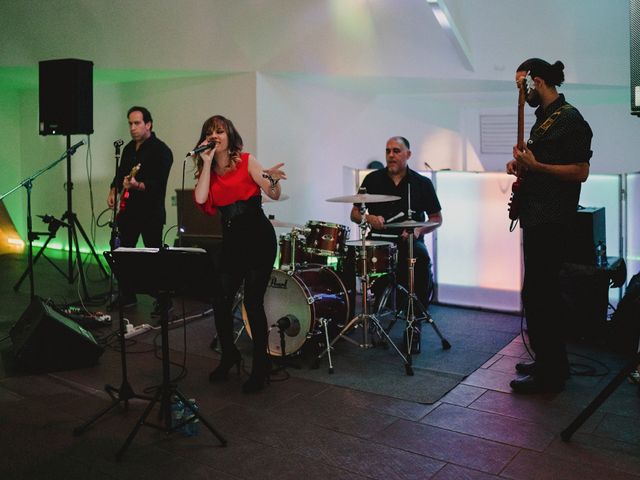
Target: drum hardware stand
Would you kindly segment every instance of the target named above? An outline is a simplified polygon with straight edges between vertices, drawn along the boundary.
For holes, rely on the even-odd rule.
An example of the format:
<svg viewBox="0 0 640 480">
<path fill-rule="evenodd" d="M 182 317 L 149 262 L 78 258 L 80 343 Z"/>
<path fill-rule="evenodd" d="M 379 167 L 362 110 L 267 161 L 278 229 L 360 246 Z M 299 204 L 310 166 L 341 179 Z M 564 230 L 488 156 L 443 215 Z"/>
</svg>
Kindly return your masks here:
<svg viewBox="0 0 640 480">
<path fill-rule="evenodd" d="M 326 354 L 329 362 L 328 373 L 333 375 L 334 369 L 332 360 L 331 351 L 333 349 L 332 344 L 330 341 L 328 330 L 328 323 L 332 320 L 326 318 L 320 317 L 318 321 L 322 327 L 324 332 L 325 344 L 325 348 L 314 360 L 312 367 L 314 369 L 319 367 L 319 362 L 322 356 Z"/>
<path fill-rule="evenodd" d="M 406 374 L 410 376 L 414 374 L 410 361 L 393 342 L 388 334 L 384 329 L 375 315 L 368 312 L 368 300 L 369 278 L 366 254 L 366 235 L 368 224 L 365 219 L 367 211 L 366 205 L 363 201 L 360 205 L 360 211 L 361 219 L 359 227 L 362 242 L 361 247 L 362 273 L 360 277 L 362 288 L 362 311 L 351 320 L 347 324 L 328 346 L 327 351 L 340 339 L 342 338 L 362 348 L 370 348 L 374 346 L 369 340 L 369 329 L 372 325 L 377 334 L 386 338 L 386 341 L 393 347 L 404 362 Z M 363 342 L 359 343 L 346 335 L 350 330 L 361 326 L 363 331 Z"/>
<path fill-rule="evenodd" d="M 451 344 L 445 339 L 437 327 L 433 319 L 425 307 L 421 303 L 417 297 L 414 290 L 414 272 L 416 260 L 414 255 L 413 242 L 414 238 L 413 229 L 407 235 L 408 249 L 408 285 L 409 289 L 407 293 L 408 297 L 407 303 L 406 320 L 406 325 L 404 337 L 408 362 L 411 364 L 411 350 L 414 334 L 418 334 L 419 322 L 423 320 L 431 324 L 431 325 L 441 340 L 443 349 L 447 350 L 451 348 Z M 411 208 L 410 185 L 408 185 L 408 202 L 407 219 L 411 219 L 414 212 Z M 415 308 L 416 304 L 422 313 L 418 318 L 415 314 Z"/>
</svg>

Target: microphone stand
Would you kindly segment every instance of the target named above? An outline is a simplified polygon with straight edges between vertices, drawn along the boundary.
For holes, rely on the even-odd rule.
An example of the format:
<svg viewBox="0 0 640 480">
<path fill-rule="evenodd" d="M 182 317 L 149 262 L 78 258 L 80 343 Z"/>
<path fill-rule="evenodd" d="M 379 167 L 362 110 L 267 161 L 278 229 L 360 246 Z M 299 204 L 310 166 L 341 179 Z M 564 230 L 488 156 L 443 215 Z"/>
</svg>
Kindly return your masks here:
<svg viewBox="0 0 640 480">
<path fill-rule="evenodd" d="M 31 198 L 32 189 L 34 180 L 47 171 L 51 169 L 56 165 L 66 159 L 71 157 L 80 146 L 84 145 L 85 141 L 81 141 L 71 146 L 67 145 L 68 147 L 64 154 L 52 163 L 36 172 L 22 181 L 13 188 L 0 196 L 0 201 L 20 188 L 25 187 L 27 194 L 27 227 L 28 249 L 28 269 L 30 289 L 30 300 L 33 300 L 35 296 L 35 291 L 33 267 L 33 241 L 39 238 L 40 235 L 44 235 L 49 233 L 37 232 L 33 231 L 32 219 Z"/>
<path fill-rule="evenodd" d="M 119 205 L 117 194 L 114 198 L 114 207 L 113 205 L 111 220 L 109 225 L 111 229 L 110 240 L 110 251 L 114 250 L 120 246 L 119 232 L 117 222 L 117 217 Z M 120 149 L 123 143 L 121 139 L 114 142 L 115 152 L 115 171 L 114 178 L 117 178 L 120 164 L 121 153 Z M 111 270 L 109 286 L 109 309 L 113 308 L 114 300 L 114 274 Z M 116 192 L 119 190 L 116 184 Z"/>
</svg>

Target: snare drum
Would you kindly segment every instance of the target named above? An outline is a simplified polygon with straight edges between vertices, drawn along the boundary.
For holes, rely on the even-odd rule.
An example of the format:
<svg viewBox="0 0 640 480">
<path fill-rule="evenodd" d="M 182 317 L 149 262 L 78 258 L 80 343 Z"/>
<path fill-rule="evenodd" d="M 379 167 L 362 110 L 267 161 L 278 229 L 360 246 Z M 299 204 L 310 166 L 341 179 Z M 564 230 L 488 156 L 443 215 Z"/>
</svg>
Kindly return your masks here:
<svg viewBox="0 0 640 480">
<path fill-rule="evenodd" d="M 264 304 L 269 331 L 268 336 L 268 353 L 274 356 L 283 356 L 279 327 L 271 327 L 285 317 L 287 326 L 284 333 L 285 356 L 294 353 L 300 349 L 308 338 L 320 329 L 319 322 L 321 318 L 331 320 L 330 326 L 335 335 L 339 326 L 346 324 L 349 313 L 349 300 L 345 286 L 338 276 L 329 268 L 316 265 L 302 266 L 294 271 L 286 272 L 279 270 L 273 270 L 264 298 Z M 251 332 L 245 309 L 243 307 L 243 321 L 249 336 Z"/>
<path fill-rule="evenodd" d="M 385 274 L 395 270 L 397 259 L 397 245 L 391 242 L 372 240 L 366 240 L 365 244 L 367 269 L 368 274 Z M 359 276 L 363 276 L 363 263 L 361 257 L 362 240 L 352 240 L 346 242 L 347 250 L 347 262 L 352 264 L 355 263 L 356 271 Z"/>
<path fill-rule="evenodd" d="M 318 221 L 310 221 L 305 225 L 309 232 L 306 237 L 306 250 L 308 253 L 322 256 L 334 256 L 341 257 L 344 252 L 344 247 L 349 235 L 349 228 L 343 225 Z"/>
</svg>

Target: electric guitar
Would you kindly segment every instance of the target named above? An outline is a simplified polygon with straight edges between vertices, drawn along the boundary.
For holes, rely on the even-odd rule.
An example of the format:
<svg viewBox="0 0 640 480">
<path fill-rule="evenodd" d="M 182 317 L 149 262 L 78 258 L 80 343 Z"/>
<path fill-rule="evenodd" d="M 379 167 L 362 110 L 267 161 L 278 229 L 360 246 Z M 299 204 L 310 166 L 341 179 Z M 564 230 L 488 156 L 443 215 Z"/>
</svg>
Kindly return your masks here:
<svg viewBox="0 0 640 480">
<path fill-rule="evenodd" d="M 118 215 L 119 216 L 122 212 L 126 210 L 126 204 L 129 197 L 130 193 L 128 189 L 124 189 L 120 197 Z M 133 167 L 129 174 L 129 178 L 135 178 L 141 167 L 141 163 L 139 163 Z"/>
<path fill-rule="evenodd" d="M 525 145 L 524 140 L 524 106 L 526 97 L 528 78 L 524 77 L 518 81 L 518 88 L 519 92 L 518 99 L 518 114 L 517 137 L 517 146 L 518 150 L 523 150 Z M 521 196 L 521 189 L 524 181 L 523 172 L 518 172 L 517 178 L 513 183 L 511 196 L 508 204 L 509 210 L 509 217 L 512 222 L 511 223 L 510 231 L 513 231 L 519 215 Z"/>
</svg>

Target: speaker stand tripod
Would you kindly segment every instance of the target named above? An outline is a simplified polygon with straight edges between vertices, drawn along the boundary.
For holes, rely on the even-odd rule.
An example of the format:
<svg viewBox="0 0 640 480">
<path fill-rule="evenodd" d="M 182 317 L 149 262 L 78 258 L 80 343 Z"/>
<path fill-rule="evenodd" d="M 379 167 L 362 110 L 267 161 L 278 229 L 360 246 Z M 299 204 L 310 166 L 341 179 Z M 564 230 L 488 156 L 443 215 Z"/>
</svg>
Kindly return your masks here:
<svg viewBox="0 0 640 480">
<path fill-rule="evenodd" d="M 348 322 L 337 336 L 333 340 L 327 349 L 327 352 L 338 340 L 343 339 L 348 341 L 363 348 L 370 348 L 374 346 L 369 339 L 369 331 L 371 327 L 378 336 L 385 338 L 387 343 L 391 345 L 404 362 L 406 374 L 410 376 L 414 374 L 410 361 L 393 342 L 388 334 L 380 323 L 376 315 L 369 313 L 368 306 L 369 278 L 367 260 L 366 237 L 368 226 L 366 219 L 367 210 L 366 205 L 363 201 L 360 205 L 360 212 L 361 220 L 359 225 L 361 238 L 360 255 L 360 259 L 362 263 L 360 279 L 362 290 L 362 308 L 361 312 Z M 363 339 L 361 344 L 346 334 L 357 327 L 362 327 Z"/>
<path fill-rule="evenodd" d="M 110 277 L 90 240 L 73 210 L 72 205 L 72 198 L 73 184 L 71 176 L 71 156 L 69 153 L 70 147 L 70 136 L 66 135 L 67 147 L 67 178 L 66 182 L 67 202 L 67 211 L 62 215 L 61 219 L 69 225 L 68 232 L 68 271 L 66 276 L 69 283 L 73 283 L 77 277 L 74 273 L 74 248 L 76 257 L 75 262 L 78 268 L 78 275 L 80 278 L 85 298 L 89 298 L 89 294 L 85 277 L 82 257 L 80 251 L 77 231 L 79 231 L 90 250 L 105 279 Z"/>
</svg>

